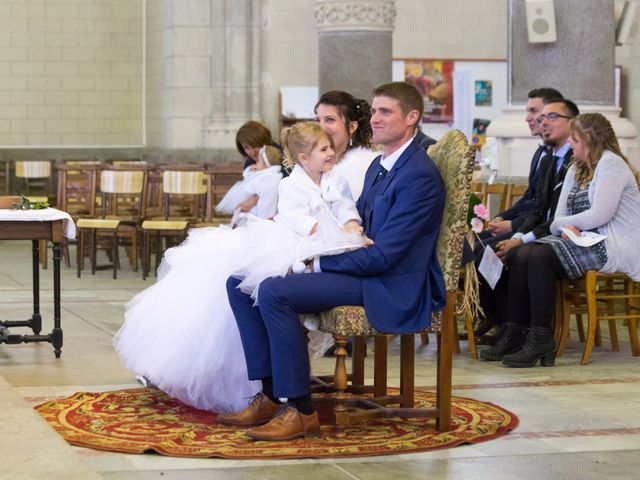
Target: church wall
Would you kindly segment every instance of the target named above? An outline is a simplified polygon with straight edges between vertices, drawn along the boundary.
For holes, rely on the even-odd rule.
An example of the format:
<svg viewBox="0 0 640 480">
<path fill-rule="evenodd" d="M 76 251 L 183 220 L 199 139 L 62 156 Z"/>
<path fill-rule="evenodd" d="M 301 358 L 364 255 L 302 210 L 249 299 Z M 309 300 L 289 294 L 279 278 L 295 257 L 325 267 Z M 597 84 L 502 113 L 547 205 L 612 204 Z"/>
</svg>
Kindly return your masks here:
<svg viewBox="0 0 640 480">
<path fill-rule="evenodd" d="M 141 146 L 142 142 L 142 0 L 105 0 L 88 2 L 84 0 L 1 0 L 0 5 L 0 147 L 24 148 L 91 147 Z"/>
</svg>

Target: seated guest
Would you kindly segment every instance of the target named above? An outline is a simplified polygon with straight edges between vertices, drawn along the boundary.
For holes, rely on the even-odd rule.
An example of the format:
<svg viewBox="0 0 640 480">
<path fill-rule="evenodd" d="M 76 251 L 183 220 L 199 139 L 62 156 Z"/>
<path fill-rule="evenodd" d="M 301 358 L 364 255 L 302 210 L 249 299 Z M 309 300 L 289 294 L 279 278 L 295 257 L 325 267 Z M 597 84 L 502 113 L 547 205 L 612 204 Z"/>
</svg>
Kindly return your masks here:
<svg viewBox="0 0 640 480">
<path fill-rule="evenodd" d="M 538 146 L 532 158 L 528 180 L 528 187 L 522 196 L 511 208 L 500 213 L 489 222 L 485 237 L 511 234 L 519 229 L 535 204 L 535 197 L 538 185 L 541 161 L 551 149 L 543 143 Z M 542 138 L 541 125 L 537 120 L 545 105 L 557 100 L 563 99 L 562 93 L 552 88 L 540 88 L 531 90 L 528 94 L 525 119 L 532 135 Z"/>
<path fill-rule="evenodd" d="M 640 257 L 637 253 L 637 246 L 640 241 L 640 210 L 639 175 L 622 153 L 610 122 L 602 115 L 595 112 L 578 116 L 570 122 L 572 147 L 575 161 L 569 169 L 563 184 L 554 220 L 551 226 L 551 235 L 513 249 L 507 254 L 506 263 L 509 273 L 507 310 L 508 318 L 503 334 L 494 348 L 506 352 L 502 359 L 504 365 L 511 367 L 532 367 L 540 360 L 543 365 L 552 366 L 555 359 L 555 344 L 551 328 L 556 297 L 556 280 L 568 278 L 574 279 L 583 276 L 586 270 L 596 270 L 609 273 L 620 272 L 627 274 L 634 280 L 640 280 Z M 569 229 L 579 236 L 584 231 L 591 231 L 606 235 L 604 240 L 589 247 L 578 246 L 563 233 L 562 229 Z"/>
<path fill-rule="evenodd" d="M 237 211 L 250 213 L 265 218 L 271 217 L 276 214 L 277 200 L 277 186 L 281 178 L 286 175 L 285 169 L 280 167 L 281 147 L 273 142 L 270 130 L 260 122 L 254 121 L 248 121 L 240 127 L 236 135 L 236 146 L 238 151 L 245 159 L 243 170 L 243 179 L 235 184 L 231 188 L 216 207 L 216 212 L 224 214 L 232 214 Z"/>
<path fill-rule="evenodd" d="M 549 228 L 554 215 L 565 174 L 573 157 L 569 137 L 571 132 L 569 121 L 579 113 L 577 106 L 569 100 L 565 99 L 551 102 L 545 106 L 537 120 L 541 127 L 541 131 L 545 144 L 552 149 L 541 161 L 538 185 L 535 204 L 520 227 L 512 237 L 501 241 L 491 240 L 487 242 L 496 252 L 499 257 L 504 258 L 508 251 L 517 246 L 534 241 L 550 234 Z M 486 317 L 496 325 L 503 325 L 506 320 L 508 270 L 504 270 L 500 279 L 492 290 L 480 275 L 479 284 L 480 301 Z M 505 352 L 498 350 L 485 350 L 479 355 L 486 360 L 501 360 Z"/>
</svg>

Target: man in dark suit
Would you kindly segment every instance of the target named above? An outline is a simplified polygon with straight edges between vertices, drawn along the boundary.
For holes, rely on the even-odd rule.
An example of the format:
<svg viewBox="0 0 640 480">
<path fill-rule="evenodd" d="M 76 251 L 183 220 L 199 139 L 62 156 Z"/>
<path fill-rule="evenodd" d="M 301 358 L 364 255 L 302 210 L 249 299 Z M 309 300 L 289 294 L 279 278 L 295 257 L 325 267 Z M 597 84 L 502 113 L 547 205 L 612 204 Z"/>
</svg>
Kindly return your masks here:
<svg viewBox="0 0 640 480">
<path fill-rule="evenodd" d="M 569 121 L 579 114 L 577 106 L 569 100 L 563 99 L 547 104 L 538 118 L 545 143 L 553 150 L 542 159 L 540 167 L 540 179 L 534 206 L 518 231 L 509 239 L 499 242 L 496 246 L 498 257 L 503 259 L 511 249 L 516 248 L 520 245 L 534 241 L 550 234 L 550 227 L 557 205 L 565 174 L 572 159 L 572 151 L 568 141 L 571 132 Z M 519 349 L 524 338 L 518 324 L 509 321 L 506 314 L 508 271 L 504 270 L 500 279 L 493 291 L 484 281 L 480 281 L 480 295 L 481 303 L 486 315 L 502 326 L 500 336 L 494 346 L 481 352 L 480 357 L 485 360 L 494 361 L 501 360 L 503 356 Z"/>
<path fill-rule="evenodd" d="M 281 440 L 299 437 L 319 429 L 318 418 L 311 401 L 310 372 L 306 340 L 299 318 L 300 314 L 321 312 L 340 305 L 363 305 L 370 323 L 378 330 L 391 333 L 412 332 L 429 325 L 432 311 L 443 307 L 445 297 L 443 276 L 435 252 L 445 199 L 444 185 L 438 169 L 414 138 L 416 126 L 423 116 L 423 99 L 414 87 L 401 81 L 379 86 L 374 92 L 371 122 L 374 143 L 382 146 L 383 154 L 374 160 L 365 177 L 363 192 L 357 203 L 365 234 L 375 242 L 368 247 L 334 256 L 321 257 L 314 265 L 314 273 L 271 278 L 260 283 L 259 306 L 254 306 L 251 298 L 236 288 L 241 280 L 231 277 L 227 283 L 230 303 L 238 324 L 247 363 L 249 379 L 262 381 L 263 389 L 242 412 L 218 416 L 220 423 L 250 426 L 267 423 L 246 432 L 250 438 L 265 440 Z M 278 409 L 283 396 L 290 402 L 286 408 Z"/>
<path fill-rule="evenodd" d="M 487 230 L 490 236 L 502 236 L 513 233 L 519 229 L 535 204 L 535 198 L 538 184 L 541 160 L 552 148 L 543 143 L 536 150 L 531 161 L 528 179 L 528 187 L 520 199 L 509 209 L 500 213 L 490 221 Z M 538 88 L 531 90 L 528 94 L 525 119 L 532 135 L 541 137 L 541 126 L 537 120 L 545 105 L 564 98 L 560 92 L 552 88 Z"/>
</svg>

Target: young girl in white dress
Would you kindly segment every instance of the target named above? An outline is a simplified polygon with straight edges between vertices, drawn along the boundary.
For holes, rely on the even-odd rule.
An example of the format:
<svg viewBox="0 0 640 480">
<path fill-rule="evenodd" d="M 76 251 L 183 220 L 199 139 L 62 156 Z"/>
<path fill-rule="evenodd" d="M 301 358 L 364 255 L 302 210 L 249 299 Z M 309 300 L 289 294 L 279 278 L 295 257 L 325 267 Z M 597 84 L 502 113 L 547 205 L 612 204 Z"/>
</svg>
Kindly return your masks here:
<svg viewBox="0 0 640 480">
<path fill-rule="evenodd" d="M 234 229 L 225 226 L 191 230 L 187 239 L 181 245 L 166 252 L 161 275 L 157 283 L 136 296 L 126 307 L 125 322 L 114 338 L 114 345 L 123 363 L 137 375 L 143 376 L 168 394 L 196 408 L 219 412 L 237 411 L 247 405 L 245 400 L 260 390 L 260 382 L 248 382 L 243 351 L 237 327 L 227 299 L 225 283 L 230 275 L 245 275 L 242 287 L 259 301 L 258 283 L 269 276 L 286 275 L 293 266 L 317 255 L 334 253 L 363 246 L 365 241 L 361 233 L 360 220 L 346 181 L 331 171 L 335 158 L 330 138 L 315 122 L 297 124 L 283 132 L 283 144 L 296 163 L 290 176 L 279 183 L 278 213 L 273 221 L 250 216 L 245 226 Z"/>
<path fill-rule="evenodd" d="M 257 202 L 253 205 L 248 205 L 247 213 L 264 218 L 272 218 L 277 212 L 277 197 L 278 184 L 282 177 L 280 162 L 280 150 L 272 146 L 263 146 L 260 150 L 255 163 L 247 166 L 243 172 L 243 179 L 232 186 L 215 208 L 218 213 L 238 215 L 242 211 L 246 201 L 253 196 L 257 196 Z"/>
</svg>

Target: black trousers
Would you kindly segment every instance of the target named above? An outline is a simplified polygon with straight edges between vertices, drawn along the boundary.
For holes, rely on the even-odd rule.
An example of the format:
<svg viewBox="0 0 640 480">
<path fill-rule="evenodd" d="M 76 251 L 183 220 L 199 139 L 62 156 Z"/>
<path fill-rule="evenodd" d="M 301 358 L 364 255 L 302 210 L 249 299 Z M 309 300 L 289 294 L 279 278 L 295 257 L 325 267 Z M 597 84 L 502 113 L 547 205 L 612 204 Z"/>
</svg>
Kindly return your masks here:
<svg viewBox="0 0 640 480">
<path fill-rule="evenodd" d="M 505 260 L 505 269 L 493 290 L 479 274 L 481 305 L 488 319 L 499 325 L 508 322 L 520 323 L 526 327 L 551 327 L 554 315 L 557 290 L 557 281 L 568 277 L 562 266 L 560 260 L 551 246 L 547 244 L 531 243 L 511 249 L 508 253 Z"/>
</svg>

